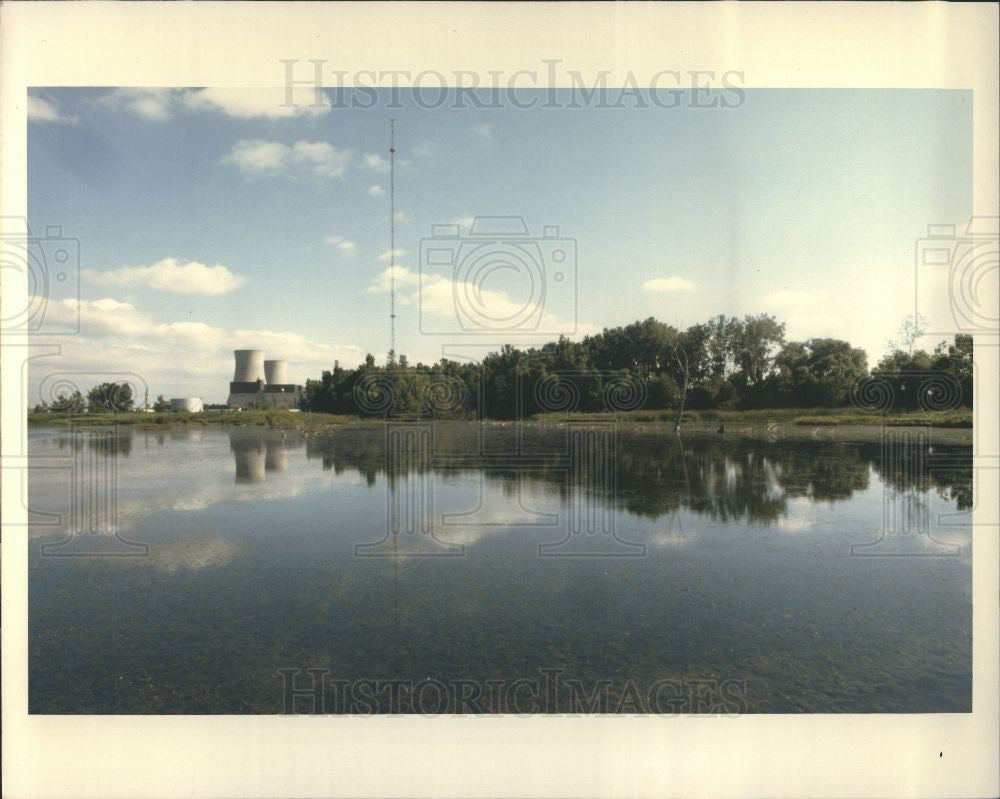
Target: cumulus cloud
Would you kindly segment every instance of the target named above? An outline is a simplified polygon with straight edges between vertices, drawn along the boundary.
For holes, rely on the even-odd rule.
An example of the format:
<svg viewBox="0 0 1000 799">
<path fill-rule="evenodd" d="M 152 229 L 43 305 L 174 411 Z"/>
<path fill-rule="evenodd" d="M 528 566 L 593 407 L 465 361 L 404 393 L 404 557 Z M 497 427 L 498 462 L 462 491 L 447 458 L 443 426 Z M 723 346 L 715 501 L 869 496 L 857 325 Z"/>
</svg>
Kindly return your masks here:
<svg viewBox="0 0 1000 799">
<path fill-rule="evenodd" d="M 641 287 L 644 292 L 669 292 L 690 291 L 696 288 L 696 284 L 688 279 L 677 276 L 655 278 L 644 282 Z"/>
<path fill-rule="evenodd" d="M 419 275 L 403 266 L 397 265 L 387 268 L 377 275 L 366 291 L 374 293 L 389 291 L 391 287 L 393 275 L 395 276 L 395 282 L 397 289 L 407 287 L 415 287 L 419 282 Z M 405 296 L 401 298 L 403 304 L 409 304 L 409 298 Z"/>
<path fill-rule="evenodd" d="M 389 162 L 379 154 L 366 153 L 364 156 L 364 165 L 369 169 L 378 173 L 388 173 L 390 168 Z"/>
<path fill-rule="evenodd" d="M 292 87 L 290 105 L 285 87 L 259 88 L 236 88 L 214 87 L 195 89 L 137 88 L 117 88 L 103 95 L 97 102 L 112 109 L 129 111 L 150 120 L 161 121 L 181 112 L 216 112 L 240 119 L 264 118 L 273 119 L 322 115 L 330 112 L 331 106 L 321 88 L 305 86 Z"/>
<path fill-rule="evenodd" d="M 226 88 L 216 87 L 187 90 L 180 97 L 185 108 L 195 111 L 216 111 L 240 119 L 259 118 L 286 118 L 298 116 L 311 116 L 327 114 L 332 108 L 321 89 L 307 86 L 296 86 L 292 88 L 291 105 L 287 104 L 288 98 L 285 88 Z"/>
<path fill-rule="evenodd" d="M 836 334 L 843 329 L 844 319 L 840 308 L 834 303 L 828 291 L 824 290 L 809 290 L 786 288 L 763 296 L 757 306 L 775 315 L 786 324 L 786 340 L 804 340 L 809 338 L 826 336 L 843 337 Z M 858 341 L 852 338 L 852 344 L 858 347 Z"/>
<path fill-rule="evenodd" d="M 69 299 L 48 303 L 47 312 L 55 321 L 72 322 L 80 318 L 81 334 L 65 338 L 58 355 L 39 358 L 33 362 L 30 377 L 34 402 L 39 401 L 38 388 L 49 374 L 67 372 L 82 375 L 92 373 L 96 376 L 84 389 L 99 381 L 99 376 L 127 372 L 138 375 L 149 385 L 151 396 L 203 396 L 207 402 L 225 401 L 233 368 L 233 350 L 245 348 L 263 349 L 273 357 L 281 357 L 288 362 L 290 379 L 298 383 L 318 375 L 322 369 L 330 369 L 335 358 L 348 365 L 360 363 L 365 355 L 361 347 L 345 344 L 323 344 L 290 330 L 230 329 L 194 321 L 159 322 L 133 305 L 108 298 L 92 300 Z"/>
<path fill-rule="evenodd" d="M 332 235 L 325 238 L 326 243 L 337 248 L 341 253 L 348 256 L 353 255 L 356 249 L 356 243 L 340 235 Z"/>
<path fill-rule="evenodd" d="M 385 192 L 382 186 L 376 184 L 369 187 L 367 192 L 369 196 L 375 197 L 379 197 L 384 196 Z"/>
<path fill-rule="evenodd" d="M 385 262 L 389 261 L 394 255 L 396 259 L 404 257 L 408 252 L 402 248 L 397 248 L 394 250 L 387 250 L 378 256 L 378 260 Z"/>
<path fill-rule="evenodd" d="M 101 104 L 119 110 L 127 110 L 149 120 L 160 121 L 168 119 L 172 114 L 174 99 L 174 94 L 168 89 L 117 88 L 104 95 L 97 101 Z"/>
<path fill-rule="evenodd" d="M 83 270 L 82 275 L 88 282 L 102 286 L 139 287 L 179 294 L 221 295 L 232 291 L 244 284 L 247 279 L 233 273 L 224 265 L 209 266 L 195 261 L 181 262 L 174 258 L 166 258 L 150 266 L 125 266 L 108 271 Z"/>
<path fill-rule="evenodd" d="M 493 126 L 491 123 L 485 123 L 472 128 L 475 133 L 484 138 L 491 138 Z"/>
<path fill-rule="evenodd" d="M 27 99 L 27 114 L 29 121 L 37 122 L 68 123 L 75 123 L 78 118 L 62 114 L 54 103 L 40 97 L 29 95 Z"/>
<path fill-rule="evenodd" d="M 350 150 L 337 150 L 327 142 L 312 142 L 301 140 L 289 146 L 280 142 L 257 139 L 247 140 L 238 140 L 230 152 L 222 159 L 223 163 L 235 165 L 247 177 L 271 176 L 282 173 L 294 175 L 305 175 L 324 178 L 337 178 L 342 177 L 350 161 Z"/>
<path fill-rule="evenodd" d="M 534 337 L 540 344 L 560 334 L 579 336 L 600 332 L 600 327 L 565 318 L 537 306 L 529 311 L 523 302 L 512 299 L 505 291 L 487 288 L 464 281 L 457 281 L 436 273 L 418 274 L 403 266 L 397 265 L 381 271 L 367 288 L 368 292 L 376 293 L 389 291 L 394 275 L 397 292 L 397 305 L 410 305 L 418 303 L 422 314 L 449 320 L 456 320 L 456 297 L 469 298 L 483 318 L 508 319 L 531 317 L 537 322 L 531 329 L 541 331 Z M 530 343 L 525 334 L 532 332 L 514 330 L 521 342 Z"/>
</svg>

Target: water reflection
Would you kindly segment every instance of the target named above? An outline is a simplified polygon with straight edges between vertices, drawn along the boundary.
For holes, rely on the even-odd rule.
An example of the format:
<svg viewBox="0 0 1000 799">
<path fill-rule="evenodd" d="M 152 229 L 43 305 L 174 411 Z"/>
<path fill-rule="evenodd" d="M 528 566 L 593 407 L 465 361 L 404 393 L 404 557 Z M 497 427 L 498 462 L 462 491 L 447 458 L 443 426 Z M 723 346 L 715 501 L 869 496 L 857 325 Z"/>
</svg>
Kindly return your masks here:
<svg viewBox="0 0 1000 799">
<path fill-rule="evenodd" d="M 240 484 L 260 483 L 265 480 L 267 472 L 285 472 L 288 467 L 288 451 L 290 447 L 301 446 L 302 442 L 301 437 L 286 442 L 287 434 L 282 431 L 267 431 L 250 428 L 237 428 L 229 430 L 230 449 L 235 459 L 235 483 Z"/>
<path fill-rule="evenodd" d="M 333 679 L 514 680 L 554 668 L 591 688 L 609 680 L 614 694 L 633 682 L 644 694 L 661 680 L 741 680 L 750 712 L 965 712 L 971 708 L 971 550 L 958 557 L 866 558 L 852 554 L 887 554 L 879 531 L 950 519 L 952 542 L 970 542 L 971 450 L 900 439 L 894 446 L 676 439 L 668 435 L 626 432 L 589 440 L 560 429 L 520 431 L 452 424 L 347 426 L 322 437 L 258 428 L 91 431 L 31 430 L 31 509 L 65 515 L 77 486 L 108 486 L 116 501 L 116 522 L 127 538 L 149 544 L 146 557 L 65 557 L 80 541 L 118 542 L 109 536 L 67 536 L 51 517 L 32 516 L 29 564 L 29 708 L 38 713 L 282 713 L 281 668 L 326 668 Z M 623 538 L 644 543 L 646 558 L 539 558 L 541 543 L 557 541 L 581 502 L 584 520 L 612 520 Z M 463 546 L 461 558 L 406 558 L 428 524 L 441 538 L 439 552 Z M 359 542 L 379 543 L 392 530 L 400 558 L 356 557 Z M 925 549 L 936 545 L 928 535 L 910 536 Z M 67 542 L 45 556 L 45 544 Z"/>
<path fill-rule="evenodd" d="M 221 433 L 228 438 L 235 484 L 251 486 L 288 471 L 291 453 L 304 451 L 305 458 L 340 477 L 360 476 L 370 487 L 384 479 L 390 491 L 408 492 L 423 484 L 417 477 L 432 474 L 438 482 L 475 474 L 517 510 L 526 486 L 564 504 L 583 492 L 592 512 L 616 511 L 651 520 L 663 519 L 683 509 L 719 522 L 735 521 L 793 529 L 799 523 L 789 517 L 797 497 L 816 503 L 840 503 L 868 490 L 875 479 L 902 504 L 919 505 L 930 491 L 962 513 L 973 507 L 973 476 L 970 448 L 909 444 L 888 449 L 878 444 L 754 441 L 731 439 L 684 441 L 668 435 L 626 432 L 615 435 L 611 469 L 601 458 L 576 456 L 562 431 L 535 429 L 530 454 L 518 454 L 518 432 L 511 428 L 492 431 L 488 449 L 476 425 L 436 425 L 424 451 L 394 461 L 385 444 L 391 432 L 377 426 L 346 427 L 326 437 L 307 437 L 298 432 L 236 426 Z M 126 428 L 61 431 L 33 440 L 35 463 L 44 464 L 46 455 L 72 456 L 84 451 L 102 459 L 130 458 L 138 441 L 144 450 L 171 445 L 200 446 L 213 453 L 220 431 L 183 428 L 151 432 Z"/>
<path fill-rule="evenodd" d="M 353 470 L 361 473 L 370 485 L 389 472 L 392 476 L 433 471 L 443 476 L 477 472 L 500 484 L 510 497 L 516 496 L 520 482 L 540 482 L 552 488 L 560 498 L 567 499 L 575 484 L 586 484 L 590 498 L 604 506 L 649 519 L 660 519 L 682 508 L 720 521 L 741 520 L 754 524 L 771 524 L 788 515 L 791 500 L 802 497 L 814 502 L 832 503 L 849 500 L 856 492 L 866 492 L 873 477 L 899 493 L 922 494 L 932 490 L 963 512 L 973 507 L 971 451 L 968 447 L 907 447 L 911 468 L 901 468 L 885 459 L 882 445 L 734 440 L 683 441 L 668 435 L 621 433 L 616 436 L 613 481 L 593 473 L 605 467 L 591 459 L 574 460 L 561 433 L 542 430 L 531 432 L 544 440 L 529 457 L 513 454 L 515 443 L 484 453 L 474 427 L 446 426 L 436 429 L 431 453 L 387 468 L 386 438 L 369 430 L 345 429 L 328 439 L 306 441 L 306 458 L 320 460 L 323 469 L 339 474 Z"/>
</svg>

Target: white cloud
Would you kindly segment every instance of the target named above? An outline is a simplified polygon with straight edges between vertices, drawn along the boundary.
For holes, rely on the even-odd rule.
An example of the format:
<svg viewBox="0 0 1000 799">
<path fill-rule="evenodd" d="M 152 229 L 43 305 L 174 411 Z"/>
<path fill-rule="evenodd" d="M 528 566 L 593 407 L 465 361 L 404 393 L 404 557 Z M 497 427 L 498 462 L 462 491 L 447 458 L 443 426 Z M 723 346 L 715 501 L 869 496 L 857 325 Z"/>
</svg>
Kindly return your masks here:
<svg viewBox="0 0 1000 799">
<path fill-rule="evenodd" d="M 35 122 L 75 123 L 78 118 L 70 116 L 63 115 L 54 103 L 39 97 L 29 95 L 27 99 L 27 115 L 29 120 Z"/>
<path fill-rule="evenodd" d="M 116 109 L 124 109 L 150 120 L 161 121 L 170 117 L 172 113 L 173 93 L 168 89 L 117 88 L 102 96 L 98 102 Z"/>
<path fill-rule="evenodd" d="M 292 88 L 291 105 L 286 105 L 287 96 L 285 87 L 261 88 L 236 88 L 214 87 L 198 89 L 133 88 L 127 87 L 115 89 L 103 95 L 97 102 L 108 107 L 130 111 L 151 120 L 164 120 L 179 112 L 215 112 L 241 119 L 264 118 L 275 119 L 322 115 L 330 112 L 331 107 L 321 88 L 297 86 Z"/>
<path fill-rule="evenodd" d="M 397 248 L 393 251 L 391 250 L 387 250 L 378 256 L 378 260 L 385 262 L 389 261 L 392 257 L 394 252 L 396 259 L 404 257 L 408 252 L 402 248 Z"/>
<path fill-rule="evenodd" d="M 365 353 L 361 348 L 346 344 L 330 345 L 317 342 L 290 330 L 230 329 L 193 321 L 158 322 L 131 304 L 106 298 L 88 301 L 68 300 L 48 303 L 47 311 L 55 321 L 68 325 L 79 317 L 82 334 L 65 338 L 59 355 L 33 361 L 31 377 L 34 403 L 39 383 L 48 375 L 59 372 L 111 374 L 117 371 L 135 373 L 149 384 L 151 398 L 161 393 L 167 396 L 201 396 L 208 402 L 225 401 L 233 371 L 233 350 L 245 348 L 263 349 L 272 357 L 281 357 L 288 362 L 290 379 L 297 384 L 319 375 L 322 369 L 330 369 L 336 358 L 346 365 L 361 363 Z M 97 377 L 84 388 L 99 381 Z"/>
<path fill-rule="evenodd" d="M 843 306 L 835 302 L 828 290 L 807 290 L 786 288 L 763 296 L 757 306 L 761 312 L 771 313 L 780 321 L 785 323 L 785 333 L 787 341 L 803 341 L 810 338 L 827 337 L 847 339 L 853 345 L 865 348 L 870 360 L 872 355 L 878 356 L 885 345 L 871 349 L 871 345 L 857 336 L 845 333 L 846 321 Z M 863 306 L 860 302 L 854 302 L 852 310 L 857 311 Z M 870 315 L 871 320 L 878 319 L 878 315 Z"/>
<path fill-rule="evenodd" d="M 484 138 L 491 138 L 493 126 L 490 122 L 472 127 L 473 131 Z"/>
<path fill-rule="evenodd" d="M 379 154 L 366 153 L 364 156 L 364 165 L 372 171 L 385 174 L 389 172 L 390 166 L 389 162 Z"/>
<path fill-rule="evenodd" d="M 665 278 L 655 278 L 644 282 L 641 287 L 644 292 L 667 292 L 690 291 L 696 288 L 696 284 L 688 279 L 677 276 L 673 276 Z"/>
<path fill-rule="evenodd" d="M 382 186 L 376 184 L 369 187 L 367 192 L 369 196 L 375 197 L 379 197 L 384 196 L 385 192 Z"/>
<path fill-rule="evenodd" d="M 464 281 L 455 281 L 438 274 L 418 274 L 403 266 L 398 265 L 384 270 L 375 277 L 366 291 L 374 293 L 389 291 L 393 274 L 397 291 L 405 291 L 396 297 L 399 305 L 419 304 L 421 313 L 452 320 L 456 319 L 456 296 L 474 297 L 479 312 L 483 314 L 483 318 L 506 319 L 533 315 L 531 311 L 526 312 L 524 304 L 511 299 L 504 291 L 487 289 Z M 525 332 L 515 331 L 520 344 L 542 343 L 550 341 L 562 332 L 575 338 L 601 331 L 598 326 L 566 319 L 534 306 L 537 313 L 535 329 L 542 331 L 536 336 L 526 336 Z M 409 295 L 404 292 L 408 289 L 412 290 Z"/>
<path fill-rule="evenodd" d="M 428 141 L 424 140 L 412 149 L 414 156 L 421 158 L 430 158 L 433 154 L 433 145 Z"/>
<path fill-rule="evenodd" d="M 397 266 L 387 268 L 378 274 L 366 291 L 374 293 L 389 291 L 391 287 L 394 274 L 397 289 L 408 287 L 415 287 L 419 282 L 420 276 L 403 266 Z M 409 298 L 403 297 L 404 302 L 408 303 Z"/>
<path fill-rule="evenodd" d="M 235 165 L 248 177 L 275 175 L 281 173 L 296 175 L 308 175 L 325 178 L 342 177 L 350 161 L 350 150 L 339 150 L 326 142 L 310 142 L 301 140 L 290 146 L 279 142 L 256 139 L 250 140 L 238 140 L 230 152 L 223 158 L 223 162 Z"/>
<path fill-rule="evenodd" d="M 194 261 L 182 263 L 173 258 L 166 258 L 150 266 L 125 266 L 109 271 L 101 272 L 90 269 L 83 270 L 82 275 L 87 281 L 100 286 L 143 287 L 161 291 L 183 294 L 221 295 L 234 290 L 246 282 L 245 278 L 235 274 L 223 265 L 208 266 Z"/>
<path fill-rule="evenodd" d="M 326 243 L 337 248 L 343 254 L 349 256 L 354 254 L 356 249 L 356 243 L 340 235 L 332 235 L 325 238 Z"/>
<path fill-rule="evenodd" d="M 218 111 L 233 117 L 245 119 L 258 117 L 271 118 L 284 118 L 326 114 L 332 109 L 321 89 L 305 86 L 297 86 L 292 89 L 291 105 L 286 105 L 287 96 L 285 88 L 222 88 L 218 87 L 188 90 L 182 94 L 181 99 L 186 108 L 195 111 Z"/>
</svg>

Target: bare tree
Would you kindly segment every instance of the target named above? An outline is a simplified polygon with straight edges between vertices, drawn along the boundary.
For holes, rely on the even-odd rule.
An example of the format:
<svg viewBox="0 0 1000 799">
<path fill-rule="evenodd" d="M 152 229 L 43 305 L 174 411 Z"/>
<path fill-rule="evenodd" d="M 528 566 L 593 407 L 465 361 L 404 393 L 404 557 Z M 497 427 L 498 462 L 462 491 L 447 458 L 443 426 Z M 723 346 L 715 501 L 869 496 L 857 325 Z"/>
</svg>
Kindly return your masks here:
<svg viewBox="0 0 1000 799">
<path fill-rule="evenodd" d="M 690 371 L 687 353 L 682 348 L 679 352 L 676 346 L 672 350 L 673 355 L 681 374 L 682 379 L 681 384 L 681 392 L 673 432 L 679 435 L 681 426 L 682 416 L 686 400 Z"/>
<path fill-rule="evenodd" d="M 898 332 L 901 341 L 890 340 L 887 347 L 891 351 L 900 351 L 905 345 L 908 355 L 912 356 L 914 344 L 926 333 L 928 326 L 927 318 L 918 313 L 903 319 Z"/>
</svg>

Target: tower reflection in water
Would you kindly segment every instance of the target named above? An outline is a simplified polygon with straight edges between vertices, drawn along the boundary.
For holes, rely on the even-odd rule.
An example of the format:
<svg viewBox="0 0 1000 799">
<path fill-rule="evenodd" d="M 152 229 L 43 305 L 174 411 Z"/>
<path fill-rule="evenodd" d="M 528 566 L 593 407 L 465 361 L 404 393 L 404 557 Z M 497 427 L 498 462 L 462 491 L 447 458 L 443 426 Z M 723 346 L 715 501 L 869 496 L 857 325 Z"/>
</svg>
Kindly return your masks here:
<svg viewBox="0 0 1000 799">
<path fill-rule="evenodd" d="M 295 446 L 295 442 L 288 442 L 282 431 L 272 430 L 258 430 L 238 428 L 229 431 L 230 449 L 233 454 L 235 463 L 235 484 L 251 484 L 263 482 L 268 472 L 286 472 L 288 465 L 288 449 Z M 296 442 L 301 446 L 301 441 Z"/>
</svg>

